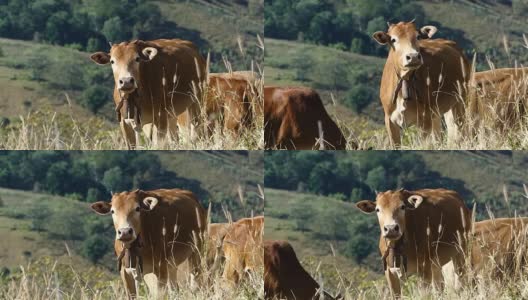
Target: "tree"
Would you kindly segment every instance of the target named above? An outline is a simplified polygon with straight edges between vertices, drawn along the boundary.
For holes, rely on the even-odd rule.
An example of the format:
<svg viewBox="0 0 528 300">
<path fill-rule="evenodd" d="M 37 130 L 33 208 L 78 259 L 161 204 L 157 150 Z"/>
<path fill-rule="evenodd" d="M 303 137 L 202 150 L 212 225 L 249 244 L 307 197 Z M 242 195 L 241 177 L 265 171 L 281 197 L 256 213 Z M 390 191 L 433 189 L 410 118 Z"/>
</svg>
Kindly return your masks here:
<svg viewBox="0 0 528 300">
<path fill-rule="evenodd" d="M 81 98 L 81 105 L 89 109 L 91 112 L 96 113 L 107 103 L 109 103 L 111 94 L 109 93 L 108 89 L 97 85 L 93 86 L 93 85 L 83 91 Z"/>
<path fill-rule="evenodd" d="M 116 16 L 116 17 L 111 18 L 106 21 L 105 22 L 101 31 L 104 35 L 108 41 L 116 43 L 121 41 L 128 40 L 131 36 L 130 32 L 126 30 L 126 27 L 120 17 Z"/>
<path fill-rule="evenodd" d="M 98 235 L 93 235 L 84 240 L 81 246 L 81 254 L 92 262 L 95 263 L 99 261 L 110 249 L 109 245 L 109 241 Z"/>
<path fill-rule="evenodd" d="M 345 105 L 353 109 L 357 113 L 361 113 L 365 109 L 375 96 L 375 91 L 371 88 L 364 85 L 360 85 L 358 82 L 358 85 L 354 85 L 347 93 L 345 99 Z"/>
<path fill-rule="evenodd" d="M 104 176 L 102 181 L 107 190 L 114 192 L 118 192 L 127 190 L 131 187 L 131 183 L 130 176 L 125 176 L 120 167 L 115 167 L 110 169 L 105 172 Z"/>
</svg>

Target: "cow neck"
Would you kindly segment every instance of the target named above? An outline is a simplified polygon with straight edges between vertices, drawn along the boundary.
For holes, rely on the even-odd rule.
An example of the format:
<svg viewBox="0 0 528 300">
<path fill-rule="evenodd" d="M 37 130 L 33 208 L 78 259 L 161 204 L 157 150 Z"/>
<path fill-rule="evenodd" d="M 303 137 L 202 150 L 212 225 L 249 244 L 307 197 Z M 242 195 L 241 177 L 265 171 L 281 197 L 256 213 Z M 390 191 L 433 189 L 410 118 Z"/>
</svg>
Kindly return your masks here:
<svg viewBox="0 0 528 300">
<path fill-rule="evenodd" d="M 120 100 L 115 109 L 117 117 L 118 122 L 121 122 L 122 117 L 121 112 L 122 107 L 125 114 L 125 119 L 129 119 L 133 118 L 138 126 L 140 125 L 140 118 L 141 112 L 139 104 L 139 93 L 138 88 L 132 93 L 124 95 L 119 91 Z"/>
<path fill-rule="evenodd" d="M 411 71 L 407 76 L 401 77 L 399 73 L 395 69 L 395 73 L 398 79 L 398 82 L 394 91 L 392 102 L 393 104 L 397 102 L 398 95 L 401 93 L 402 97 L 404 101 L 414 100 L 418 101 L 418 92 L 415 86 L 416 77 L 415 72 L 416 70 Z"/>
<path fill-rule="evenodd" d="M 385 272 L 389 268 L 393 267 L 400 268 L 403 266 L 404 273 L 407 269 L 407 258 L 405 246 L 405 235 L 401 235 L 403 236 L 395 242 L 392 242 L 387 239 L 385 241 L 387 248 L 384 253 L 382 257 L 383 264 Z"/>
<path fill-rule="evenodd" d="M 123 264 L 125 268 L 133 268 L 138 269 L 140 275 L 143 271 L 143 262 L 141 252 L 141 248 L 144 247 L 139 234 L 134 241 L 130 243 L 126 244 L 127 243 L 122 243 L 123 249 L 117 259 L 117 263 L 118 271 L 121 271 Z"/>
</svg>

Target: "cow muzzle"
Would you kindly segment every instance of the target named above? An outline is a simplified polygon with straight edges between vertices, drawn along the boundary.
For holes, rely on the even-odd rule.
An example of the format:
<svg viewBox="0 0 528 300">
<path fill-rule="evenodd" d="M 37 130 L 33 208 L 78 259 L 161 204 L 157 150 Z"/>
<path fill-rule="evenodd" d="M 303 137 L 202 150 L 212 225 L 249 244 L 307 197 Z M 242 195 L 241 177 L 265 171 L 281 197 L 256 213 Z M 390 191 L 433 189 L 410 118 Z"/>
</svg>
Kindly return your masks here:
<svg viewBox="0 0 528 300">
<path fill-rule="evenodd" d="M 402 235 L 400 228 L 401 227 L 397 224 L 392 224 L 390 225 L 384 225 L 383 230 L 383 237 L 391 240 L 395 240 L 399 239 Z"/>
<path fill-rule="evenodd" d="M 129 227 L 123 227 L 117 230 L 117 239 L 123 242 L 130 242 L 134 240 L 135 240 L 135 232 L 133 228 Z"/>
<path fill-rule="evenodd" d="M 130 93 L 134 91 L 137 87 L 136 80 L 132 77 L 122 77 L 124 78 L 120 78 L 118 82 L 118 89 L 123 92 L 128 93 Z"/>
<path fill-rule="evenodd" d="M 413 53 L 409 53 L 405 55 L 403 59 L 404 63 L 404 67 L 410 69 L 416 69 L 422 66 L 423 62 L 423 60 L 422 56 L 419 52 L 415 52 Z"/>
</svg>

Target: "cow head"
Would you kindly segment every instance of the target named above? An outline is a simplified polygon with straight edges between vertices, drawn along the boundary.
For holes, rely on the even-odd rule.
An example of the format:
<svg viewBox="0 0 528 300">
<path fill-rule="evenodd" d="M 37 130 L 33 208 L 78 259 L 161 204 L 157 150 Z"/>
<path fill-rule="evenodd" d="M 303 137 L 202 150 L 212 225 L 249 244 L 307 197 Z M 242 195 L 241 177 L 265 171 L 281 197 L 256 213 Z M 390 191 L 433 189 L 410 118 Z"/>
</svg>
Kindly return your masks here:
<svg viewBox="0 0 528 300">
<path fill-rule="evenodd" d="M 395 241 L 401 238 L 406 229 L 406 211 L 417 209 L 423 201 L 423 197 L 420 195 L 414 194 L 403 189 L 395 191 L 387 191 L 383 193 L 378 193 L 375 202 L 367 200 L 360 201 L 355 205 L 363 212 L 369 214 L 375 212 L 377 215 L 382 236 L 387 239 Z"/>
<path fill-rule="evenodd" d="M 111 64 L 115 81 L 116 88 L 123 94 L 129 94 L 135 91 L 138 87 L 138 83 L 140 80 L 140 64 L 152 61 L 158 53 L 158 49 L 148 46 L 145 42 L 136 40 L 132 42 L 124 42 L 116 45 L 112 45 L 110 53 L 101 52 L 97 52 L 91 55 L 91 59 L 97 64 L 102 65 Z"/>
<path fill-rule="evenodd" d="M 112 196 L 111 202 L 100 201 L 92 204 L 91 207 L 97 214 L 104 215 L 111 214 L 116 232 L 116 239 L 126 244 L 131 243 L 141 234 L 141 217 L 142 212 L 154 210 L 158 203 L 158 198 L 154 195 L 140 190 L 136 190 L 132 192 L 123 192 Z"/>
<path fill-rule="evenodd" d="M 388 23 L 389 28 L 387 32 L 378 31 L 373 34 L 373 38 L 380 44 L 385 45 L 389 45 L 394 52 L 396 59 L 396 64 L 400 71 L 411 71 L 417 69 L 423 65 L 423 59 L 420 50 L 418 40 L 431 38 L 437 31 L 436 26 L 424 26 L 418 31 L 413 21 L 409 22 L 401 22 L 397 24 L 392 24 Z"/>
</svg>

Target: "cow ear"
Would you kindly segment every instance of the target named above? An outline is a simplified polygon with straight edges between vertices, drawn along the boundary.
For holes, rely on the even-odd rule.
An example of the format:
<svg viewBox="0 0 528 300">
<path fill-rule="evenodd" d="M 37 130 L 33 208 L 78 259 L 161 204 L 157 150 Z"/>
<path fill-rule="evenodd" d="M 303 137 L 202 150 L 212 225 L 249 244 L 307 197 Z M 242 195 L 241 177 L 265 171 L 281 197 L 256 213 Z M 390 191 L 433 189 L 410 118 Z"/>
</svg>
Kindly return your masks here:
<svg viewBox="0 0 528 300">
<path fill-rule="evenodd" d="M 375 32 L 372 37 L 373 37 L 373 39 L 377 41 L 379 44 L 384 45 L 388 44 L 390 41 L 390 37 L 386 32 L 378 31 L 379 32 Z"/>
<path fill-rule="evenodd" d="M 142 209 L 147 211 L 151 211 L 156 207 L 158 203 L 158 199 L 154 197 L 150 196 L 147 197 L 146 197 L 141 201 L 140 205 Z"/>
<path fill-rule="evenodd" d="M 109 63 L 110 61 L 110 56 L 108 53 L 102 52 L 96 52 L 90 56 L 91 60 L 100 65 L 105 65 Z"/>
<path fill-rule="evenodd" d="M 152 47 L 147 47 L 142 50 L 142 57 L 144 61 L 150 61 L 158 54 L 158 50 L 156 48 Z"/>
<path fill-rule="evenodd" d="M 363 212 L 369 214 L 374 212 L 376 208 L 376 206 L 375 202 L 368 200 L 363 200 L 357 203 L 356 202 L 356 207 L 360 209 Z"/>
<path fill-rule="evenodd" d="M 428 25 L 429 26 L 425 26 L 420 29 L 420 37 L 423 39 L 427 39 L 432 38 L 437 31 L 438 31 L 437 27 Z"/>
<path fill-rule="evenodd" d="M 100 215 L 106 215 L 110 213 L 111 209 L 111 203 L 103 201 L 99 201 L 91 204 L 91 209 Z"/>
<path fill-rule="evenodd" d="M 412 210 L 418 208 L 421 204 L 423 201 L 423 197 L 419 195 L 411 195 L 407 200 L 407 208 Z"/>
</svg>

